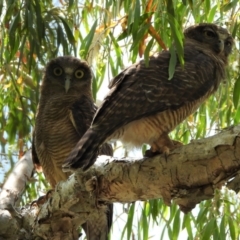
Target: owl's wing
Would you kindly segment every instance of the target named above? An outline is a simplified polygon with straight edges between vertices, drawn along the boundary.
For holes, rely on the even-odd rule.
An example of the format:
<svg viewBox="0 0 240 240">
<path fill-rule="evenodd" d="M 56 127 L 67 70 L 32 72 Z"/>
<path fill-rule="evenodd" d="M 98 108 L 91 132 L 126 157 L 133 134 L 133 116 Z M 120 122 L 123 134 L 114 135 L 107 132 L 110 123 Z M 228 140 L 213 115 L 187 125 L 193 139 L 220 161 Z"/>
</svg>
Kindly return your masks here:
<svg viewBox="0 0 240 240">
<path fill-rule="evenodd" d="M 112 80 L 110 93 L 106 97 L 102 105 L 97 112 L 92 123 L 92 128 L 108 129 L 107 135 L 111 134 L 118 128 L 132 121 L 170 109 L 176 109 L 182 106 L 186 103 L 199 99 L 209 91 L 214 89 L 216 66 L 211 58 L 200 52 L 185 52 L 185 63 L 184 67 L 177 63 L 173 79 L 168 80 L 168 67 L 170 58 L 170 54 L 165 51 L 158 56 L 150 58 L 148 68 L 143 61 L 133 65 L 125 70 Z"/>
<path fill-rule="evenodd" d="M 81 138 L 91 124 L 93 117 L 97 109 L 97 106 L 93 103 L 92 99 L 89 99 L 89 97 L 83 96 L 73 104 L 70 109 L 70 120 L 79 135 L 79 138 Z"/>
<path fill-rule="evenodd" d="M 33 131 L 32 138 L 32 160 L 36 170 L 39 172 L 43 171 L 42 170 L 42 168 L 38 157 L 36 152 L 35 143 L 35 138 L 34 140 L 35 136 L 35 131 Z"/>
<path fill-rule="evenodd" d="M 78 133 L 79 135 L 79 139 L 81 138 L 90 126 L 92 121 L 93 117 L 97 110 L 97 106 L 93 103 L 93 101 L 87 97 L 83 96 L 82 98 L 77 101 L 73 104 L 70 110 L 71 111 L 70 118 L 70 119 L 74 127 Z M 111 145 L 105 142 L 99 152 L 99 155 L 104 155 L 113 156 L 113 150 Z"/>
</svg>

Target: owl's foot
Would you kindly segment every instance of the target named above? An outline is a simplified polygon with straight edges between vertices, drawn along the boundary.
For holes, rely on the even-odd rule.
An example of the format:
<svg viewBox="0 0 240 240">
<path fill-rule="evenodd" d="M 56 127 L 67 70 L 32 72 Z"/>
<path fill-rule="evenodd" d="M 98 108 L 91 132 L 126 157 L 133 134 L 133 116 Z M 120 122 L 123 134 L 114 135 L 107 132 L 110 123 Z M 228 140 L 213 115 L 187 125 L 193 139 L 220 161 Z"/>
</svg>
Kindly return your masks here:
<svg viewBox="0 0 240 240">
<path fill-rule="evenodd" d="M 145 157 L 146 157 L 150 158 L 155 156 L 161 154 L 160 152 L 153 152 L 151 149 L 151 148 L 147 150 L 146 149 L 144 156 Z"/>
<path fill-rule="evenodd" d="M 173 150 L 174 149 L 178 147 L 183 146 L 183 143 L 179 141 L 173 140 L 172 141 L 174 145 L 174 146 Z"/>
<path fill-rule="evenodd" d="M 165 154 L 165 156 L 169 155 L 170 151 L 171 151 L 174 149 L 183 145 L 181 142 L 175 140 L 171 140 L 167 134 L 164 134 L 156 141 L 152 144 L 150 149 L 146 151 L 144 156 L 147 157 L 151 157 L 155 156 L 159 154 Z"/>
<path fill-rule="evenodd" d="M 50 199 L 52 195 L 52 193 L 54 190 L 53 189 L 49 190 L 46 194 L 46 195 L 41 196 L 36 200 L 33 201 L 30 206 L 33 207 L 31 206 L 36 206 L 40 207 L 41 206 L 48 201 L 49 197 Z"/>
</svg>

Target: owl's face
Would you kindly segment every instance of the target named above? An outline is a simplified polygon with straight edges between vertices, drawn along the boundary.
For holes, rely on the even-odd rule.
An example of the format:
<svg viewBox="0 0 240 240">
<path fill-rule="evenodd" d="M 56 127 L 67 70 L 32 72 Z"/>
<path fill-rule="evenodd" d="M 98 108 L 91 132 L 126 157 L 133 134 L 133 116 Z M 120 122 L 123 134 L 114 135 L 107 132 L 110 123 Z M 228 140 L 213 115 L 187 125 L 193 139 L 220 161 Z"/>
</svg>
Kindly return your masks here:
<svg viewBox="0 0 240 240">
<path fill-rule="evenodd" d="M 229 32 L 224 28 L 221 27 L 214 24 L 206 23 L 202 23 L 188 28 L 184 31 L 185 39 L 191 39 L 196 41 L 206 48 L 206 49 L 210 49 L 214 52 L 213 53 L 225 59 L 231 52 L 233 45 L 233 39 Z"/>
<path fill-rule="evenodd" d="M 87 63 L 76 58 L 69 56 L 62 57 L 58 57 L 52 60 L 48 63 L 45 71 L 45 75 L 43 80 L 42 87 L 51 85 L 51 90 L 55 89 L 61 93 L 66 93 L 66 94 L 80 91 L 84 93 L 84 89 L 91 89 L 91 82 L 92 76 L 91 71 Z"/>
</svg>

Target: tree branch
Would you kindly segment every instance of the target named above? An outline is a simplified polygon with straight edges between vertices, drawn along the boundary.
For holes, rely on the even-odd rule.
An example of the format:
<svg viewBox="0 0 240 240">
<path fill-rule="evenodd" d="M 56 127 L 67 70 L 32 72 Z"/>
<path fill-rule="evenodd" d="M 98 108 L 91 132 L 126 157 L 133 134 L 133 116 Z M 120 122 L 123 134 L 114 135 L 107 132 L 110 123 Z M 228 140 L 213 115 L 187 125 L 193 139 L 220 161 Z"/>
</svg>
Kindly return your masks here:
<svg viewBox="0 0 240 240">
<path fill-rule="evenodd" d="M 106 160 L 99 164 L 101 157 L 98 158 L 98 164 L 88 172 L 83 174 L 77 174 L 78 182 L 83 186 L 88 179 L 87 184 L 91 186 L 98 178 L 98 201 L 125 202 L 131 202 L 139 200 L 162 198 L 168 206 L 173 199 L 179 205 L 182 211 L 186 212 L 191 210 L 200 201 L 212 198 L 214 193 L 214 188 L 220 188 L 226 184 L 231 190 L 239 191 L 239 181 L 233 177 L 237 176 L 240 169 L 240 126 L 236 126 L 223 131 L 217 135 L 204 139 L 193 141 L 189 144 L 178 148 L 173 151 L 167 156 L 162 154 L 152 158 L 145 158 L 138 160 L 131 161 L 123 159 L 119 161 L 110 161 L 106 164 Z M 90 174 L 97 176 L 90 180 Z M 89 175 L 87 179 L 83 177 Z"/>
<path fill-rule="evenodd" d="M 239 188 L 240 152 L 240 125 L 223 131 L 215 136 L 200 140 L 194 141 L 187 145 L 178 148 L 173 151 L 167 156 L 163 155 L 159 155 L 152 158 L 145 158 L 137 160 L 121 159 L 116 159 L 105 156 L 100 156 L 94 166 L 86 172 L 79 171 L 69 177 L 67 181 L 59 183 L 49 199 L 39 210 L 35 207 L 21 211 L 22 221 L 25 225 L 18 224 L 18 231 L 25 229 L 27 225 L 31 226 L 35 235 L 40 236 L 44 239 L 78 239 L 78 233 L 77 228 L 107 202 L 131 202 L 150 199 L 163 198 L 166 204 L 170 205 L 171 201 L 174 200 L 184 212 L 190 211 L 199 202 L 213 197 L 214 189 L 220 188 L 224 185 L 238 192 Z M 0 237 L 2 233 L 0 230 Z"/>
<path fill-rule="evenodd" d="M 31 176 L 33 172 L 33 164 L 31 158 L 31 152 L 30 150 L 26 152 L 26 154 L 15 164 L 14 168 L 8 177 L 6 181 L 3 186 L 2 190 L 0 193 L 0 208 L 4 209 L 3 208 L 16 206 L 18 200 L 21 195 L 25 189 L 26 184 L 31 177 Z"/>
</svg>

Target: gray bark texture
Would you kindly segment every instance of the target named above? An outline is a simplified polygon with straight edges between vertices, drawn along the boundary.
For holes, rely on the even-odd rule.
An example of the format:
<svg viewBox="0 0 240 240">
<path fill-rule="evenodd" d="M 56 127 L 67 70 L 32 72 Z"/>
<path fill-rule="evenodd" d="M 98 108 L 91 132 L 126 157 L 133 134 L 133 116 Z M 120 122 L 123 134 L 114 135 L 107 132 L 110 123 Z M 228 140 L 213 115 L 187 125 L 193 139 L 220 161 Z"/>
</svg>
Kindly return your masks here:
<svg viewBox="0 0 240 240">
<path fill-rule="evenodd" d="M 70 176 L 68 180 L 60 183 L 56 186 L 55 190 L 50 193 L 47 202 L 40 206 L 26 206 L 20 209 L 15 207 L 17 201 L 20 197 L 26 182 L 30 178 L 33 167 L 29 165 L 27 173 L 18 169 L 17 163 L 13 171 L 16 179 L 10 181 L 17 183 L 14 185 L 8 184 L 9 177 L 3 187 L 0 197 L 0 239 L 54 239 L 58 240 L 79 239 L 78 227 L 107 202 L 117 202 L 125 203 L 137 201 L 162 198 L 168 206 L 173 201 L 177 203 L 183 212 L 191 211 L 199 202 L 213 198 L 214 190 L 226 186 L 238 193 L 240 186 L 240 125 L 226 129 L 212 137 L 194 141 L 187 145 L 179 147 L 166 156 L 162 154 L 151 158 L 135 159 L 118 159 L 100 155 L 95 165 L 85 172 L 79 171 Z M 24 160 L 31 162 L 31 155 L 27 153 L 18 163 Z M 25 179 L 23 184 L 19 184 L 19 179 Z"/>
</svg>

